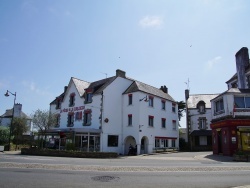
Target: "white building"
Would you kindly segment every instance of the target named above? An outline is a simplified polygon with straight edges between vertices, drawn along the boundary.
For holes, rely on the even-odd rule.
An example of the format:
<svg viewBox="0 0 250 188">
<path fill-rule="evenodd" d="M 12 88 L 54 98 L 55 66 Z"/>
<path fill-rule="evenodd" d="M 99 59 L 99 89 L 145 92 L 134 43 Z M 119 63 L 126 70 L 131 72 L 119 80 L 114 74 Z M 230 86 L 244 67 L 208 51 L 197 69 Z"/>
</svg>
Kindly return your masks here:
<svg viewBox="0 0 250 188">
<path fill-rule="evenodd" d="M 50 103 L 50 111 L 58 116 L 58 122 L 56 126 L 48 132 L 54 138 L 61 137 L 59 144 L 62 146 L 71 141 L 79 150 L 90 151 L 116 152 L 119 154 L 127 154 L 129 149 L 130 144 L 137 147 L 137 154 L 148 153 L 152 153 L 155 148 L 178 148 L 179 141 L 178 120 L 178 109 L 177 102 L 168 94 L 168 90 L 165 85 L 159 89 L 127 77 L 125 72 L 121 70 L 117 70 L 115 76 L 94 82 L 88 82 L 81 80 L 72 77 L 68 85 L 65 89 L 63 93 Z"/>
<path fill-rule="evenodd" d="M 212 150 L 212 132 L 210 127 L 210 123 L 212 118 L 211 108 L 211 104 L 210 100 L 218 96 L 218 94 L 194 94 L 190 95 L 188 90 L 185 91 L 186 105 L 186 111 L 188 139 L 189 146 L 191 150 L 195 151 L 208 150 Z"/>
</svg>

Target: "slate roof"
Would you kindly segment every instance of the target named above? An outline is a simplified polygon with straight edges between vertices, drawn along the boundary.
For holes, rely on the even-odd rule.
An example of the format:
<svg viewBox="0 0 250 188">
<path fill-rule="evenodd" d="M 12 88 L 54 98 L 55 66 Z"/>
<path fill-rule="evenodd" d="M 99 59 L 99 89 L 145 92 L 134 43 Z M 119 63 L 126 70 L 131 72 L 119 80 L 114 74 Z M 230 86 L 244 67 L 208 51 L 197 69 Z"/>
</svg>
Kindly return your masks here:
<svg viewBox="0 0 250 188">
<path fill-rule="evenodd" d="M 2 116 L 1 114 L 1 118 L 7 118 L 12 117 L 13 112 L 13 108 L 11 109 L 6 110 L 6 111 Z M 30 117 L 25 114 L 25 113 L 21 111 L 21 117 L 23 117 L 27 119 L 32 119 Z"/>
<path fill-rule="evenodd" d="M 190 108 L 197 108 L 197 104 L 201 101 L 204 101 L 206 105 L 206 108 L 211 108 L 211 103 L 210 101 L 214 98 L 218 96 L 218 94 L 192 94 L 194 95 L 190 95 L 187 101 L 187 107 Z"/>
<path fill-rule="evenodd" d="M 134 80 L 134 81 L 128 88 L 124 93 L 125 94 L 131 93 L 134 92 L 140 91 L 156 96 L 160 97 L 167 100 L 174 101 L 175 103 L 175 100 L 167 93 L 166 93 L 159 89 L 154 87 L 138 81 Z M 132 78 L 131 80 L 133 80 Z"/>
<path fill-rule="evenodd" d="M 92 88 L 94 90 L 93 93 L 94 94 L 99 94 L 111 83 L 116 79 L 116 76 L 112 76 L 114 77 L 111 77 L 104 79 L 94 82 L 91 83 L 88 88 Z"/>
<path fill-rule="evenodd" d="M 235 93 L 242 94 L 240 93 L 245 94 L 250 94 L 250 89 L 242 89 L 234 88 L 230 88 L 230 89 L 222 93 L 216 97 L 213 99 L 215 99 L 225 94 L 237 94 Z"/>
</svg>

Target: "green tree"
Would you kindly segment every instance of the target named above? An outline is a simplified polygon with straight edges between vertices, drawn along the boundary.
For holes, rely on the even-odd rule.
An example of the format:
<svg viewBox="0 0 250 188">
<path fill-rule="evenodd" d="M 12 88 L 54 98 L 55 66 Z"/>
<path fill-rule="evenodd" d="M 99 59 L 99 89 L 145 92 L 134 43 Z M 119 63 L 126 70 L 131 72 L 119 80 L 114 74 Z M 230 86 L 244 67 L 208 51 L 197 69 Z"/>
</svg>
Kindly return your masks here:
<svg viewBox="0 0 250 188">
<path fill-rule="evenodd" d="M 10 133 L 9 131 L 10 131 L 9 127 L 1 126 L 0 127 L 0 145 L 3 145 L 8 144 L 9 138 L 10 134 L 9 136 Z"/>
<path fill-rule="evenodd" d="M 187 111 L 186 110 L 186 103 L 183 101 L 179 101 L 178 103 L 177 101 L 178 107 L 178 114 L 179 122 L 183 116 L 183 112 Z"/>
<path fill-rule="evenodd" d="M 56 116 L 52 114 L 51 114 L 49 110 L 41 110 L 39 109 L 35 111 L 34 114 L 31 115 L 33 123 L 33 128 L 38 129 L 39 135 L 41 135 L 42 136 L 40 142 L 41 140 L 41 147 L 43 147 L 43 140 L 44 136 L 46 141 L 46 134 L 49 129 L 54 127 L 56 124 Z"/>
<path fill-rule="evenodd" d="M 23 133 L 27 132 L 29 128 L 28 129 L 27 123 L 27 119 L 23 117 L 15 117 L 13 120 L 12 124 L 10 128 L 11 128 L 12 135 L 14 136 L 16 144 L 16 148 L 17 150 L 17 145 L 19 144 L 23 137 Z"/>
</svg>

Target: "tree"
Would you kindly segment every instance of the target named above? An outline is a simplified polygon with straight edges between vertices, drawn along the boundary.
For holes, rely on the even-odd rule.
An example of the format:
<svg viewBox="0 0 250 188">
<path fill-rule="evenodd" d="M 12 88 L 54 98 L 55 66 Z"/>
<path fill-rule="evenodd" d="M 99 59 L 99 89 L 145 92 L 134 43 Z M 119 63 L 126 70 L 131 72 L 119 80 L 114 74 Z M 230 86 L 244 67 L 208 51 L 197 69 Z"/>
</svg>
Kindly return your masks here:
<svg viewBox="0 0 250 188">
<path fill-rule="evenodd" d="M 1 126 L 0 127 L 0 145 L 3 145 L 8 144 L 9 136 L 9 132 L 10 134 L 9 129 L 10 131 L 9 127 Z"/>
<path fill-rule="evenodd" d="M 45 141 L 46 139 L 46 133 L 48 130 L 56 125 L 56 116 L 52 114 L 51 114 L 49 110 L 41 110 L 39 109 L 35 111 L 34 114 L 31 115 L 33 123 L 33 128 L 34 128 L 38 129 L 39 133 L 42 137 L 41 141 L 43 142 L 43 136 L 45 136 Z M 43 148 L 43 144 L 42 145 Z"/>
<path fill-rule="evenodd" d="M 184 101 L 180 101 L 176 103 L 178 103 L 178 117 L 180 122 L 181 118 L 182 116 L 183 118 L 183 112 L 187 111 L 186 110 L 186 103 Z"/>
<path fill-rule="evenodd" d="M 10 128 L 13 136 L 14 136 L 16 144 L 16 150 L 17 148 L 18 143 L 19 145 L 21 138 L 22 140 L 23 133 L 27 132 L 29 128 L 28 129 L 27 123 L 27 119 L 23 117 L 15 117 L 13 120 L 12 124 Z"/>
</svg>

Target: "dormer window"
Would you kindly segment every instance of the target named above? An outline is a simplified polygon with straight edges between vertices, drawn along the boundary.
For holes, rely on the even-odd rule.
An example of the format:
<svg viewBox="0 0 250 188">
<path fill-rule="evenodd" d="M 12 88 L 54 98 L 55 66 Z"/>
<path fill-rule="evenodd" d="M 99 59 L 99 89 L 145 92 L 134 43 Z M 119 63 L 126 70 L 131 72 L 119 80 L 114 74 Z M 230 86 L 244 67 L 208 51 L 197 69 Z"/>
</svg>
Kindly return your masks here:
<svg viewBox="0 0 250 188">
<path fill-rule="evenodd" d="M 71 107 L 75 105 L 74 103 L 75 101 L 75 93 L 71 93 L 70 95 L 69 102 L 69 106 Z"/>
<path fill-rule="evenodd" d="M 200 101 L 197 105 L 198 111 L 200 113 L 205 113 L 205 102 L 204 101 Z"/>
<path fill-rule="evenodd" d="M 85 103 L 91 103 L 92 102 L 93 90 L 94 89 L 86 89 L 85 92 L 86 92 L 85 95 Z"/>
</svg>

